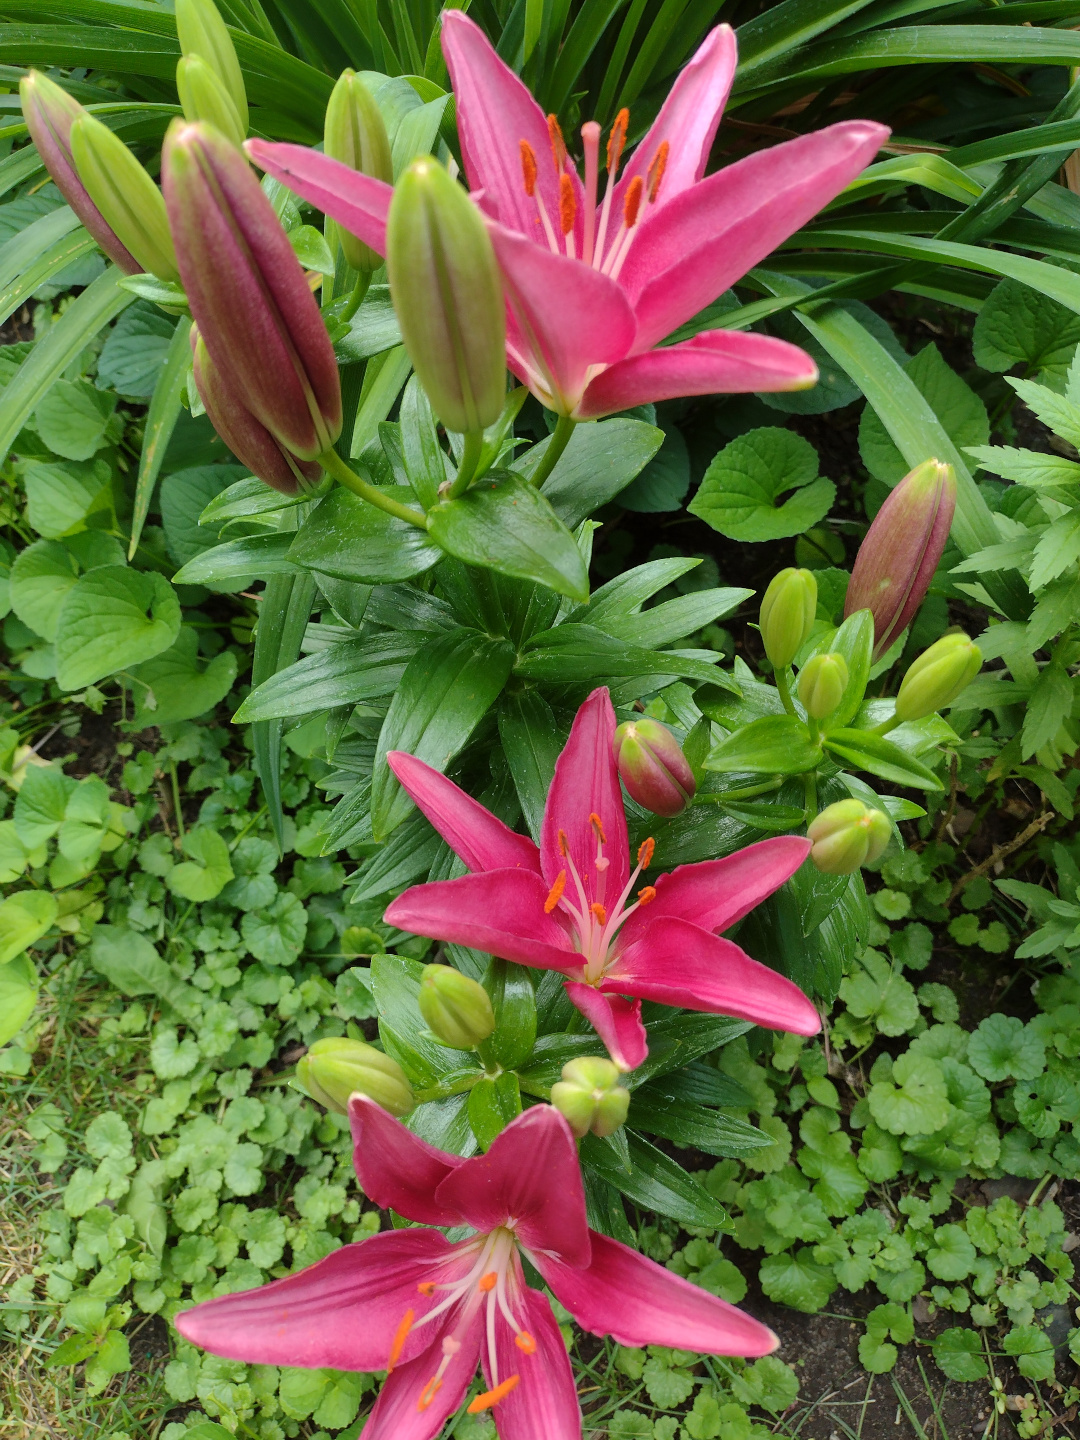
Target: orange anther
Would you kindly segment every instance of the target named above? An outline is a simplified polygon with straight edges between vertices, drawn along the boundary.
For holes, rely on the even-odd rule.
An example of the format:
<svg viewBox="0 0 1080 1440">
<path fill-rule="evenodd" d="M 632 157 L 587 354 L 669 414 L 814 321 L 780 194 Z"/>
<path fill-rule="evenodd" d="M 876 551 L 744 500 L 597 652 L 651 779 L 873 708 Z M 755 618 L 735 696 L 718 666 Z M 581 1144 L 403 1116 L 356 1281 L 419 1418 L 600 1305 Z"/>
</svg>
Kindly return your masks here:
<svg viewBox="0 0 1080 1440">
<path fill-rule="evenodd" d="M 659 147 L 648 168 L 647 174 L 648 194 L 649 203 L 655 203 L 658 195 L 664 174 L 670 150 L 670 143 L 665 139 Z"/>
<path fill-rule="evenodd" d="M 652 886 L 647 886 L 638 892 L 637 900 L 640 905 L 646 905 L 656 898 L 656 888 Z"/>
<path fill-rule="evenodd" d="M 595 902 L 589 906 L 591 912 L 601 925 L 607 924 L 607 914 L 604 906 L 598 902 Z"/>
<path fill-rule="evenodd" d="M 630 182 L 624 198 L 624 223 L 627 229 L 633 228 L 637 221 L 642 198 L 644 191 L 644 182 L 641 176 L 635 176 Z"/>
<path fill-rule="evenodd" d="M 594 811 L 589 817 L 590 824 L 598 841 L 602 844 L 606 843 L 606 837 L 601 819 Z"/>
<path fill-rule="evenodd" d="M 561 174 L 565 167 L 567 156 L 565 141 L 556 115 L 552 113 L 547 116 L 547 125 L 553 158 L 557 172 Z"/>
<path fill-rule="evenodd" d="M 401 1354 L 412 1327 L 415 1315 L 414 1310 L 410 1308 L 405 1313 L 394 1336 L 386 1368 L 388 1373 L 393 1370 Z"/>
<path fill-rule="evenodd" d="M 488 1272 L 479 1279 L 478 1287 L 481 1291 L 486 1293 L 491 1291 L 495 1287 L 498 1277 L 496 1272 Z"/>
<path fill-rule="evenodd" d="M 491 1390 L 476 1396 L 466 1409 L 468 1414 L 478 1414 L 491 1408 L 510 1393 L 517 1386 L 520 1377 L 516 1374 L 509 1377 Z"/>
<path fill-rule="evenodd" d="M 643 869 L 647 869 L 651 862 L 655 849 L 655 842 L 652 837 L 648 837 L 639 847 L 637 855 L 637 862 L 639 867 Z"/>
<path fill-rule="evenodd" d="M 564 236 L 573 230 L 576 217 L 576 200 L 570 176 L 564 172 L 560 174 L 559 193 L 560 228 Z"/>
<path fill-rule="evenodd" d="M 522 1331 L 515 1338 L 515 1344 L 526 1354 L 530 1355 L 536 1352 L 537 1348 L 537 1343 L 533 1336 L 527 1331 Z"/>
<path fill-rule="evenodd" d="M 609 172 L 613 173 L 617 170 L 625 144 L 629 120 L 629 113 L 627 108 L 623 108 L 618 113 L 609 136 L 607 147 L 607 167 Z"/>
<path fill-rule="evenodd" d="M 442 1381 L 438 1376 L 434 1376 L 426 1384 L 417 1402 L 417 1409 L 422 1412 L 430 1406 L 438 1389 L 442 1386 Z"/>
<path fill-rule="evenodd" d="M 521 138 L 519 145 L 521 164 L 524 186 L 527 194 L 530 198 L 534 197 L 537 178 L 537 163 L 535 153 L 527 140 Z"/>
<path fill-rule="evenodd" d="M 429 1297 L 433 1295 L 436 1289 L 436 1283 L 432 1281 L 419 1282 L 417 1288 L 418 1292 L 424 1296 Z"/>
<path fill-rule="evenodd" d="M 567 836 L 565 830 L 561 829 L 558 832 L 558 846 L 561 854 L 565 859 L 568 855 L 569 849 Z"/>
<path fill-rule="evenodd" d="M 550 914 L 558 904 L 564 892 L 566 883 L 566 870 L 561 870 L 550 890 L 544 905 L 545 913 Z"/>
</svg>

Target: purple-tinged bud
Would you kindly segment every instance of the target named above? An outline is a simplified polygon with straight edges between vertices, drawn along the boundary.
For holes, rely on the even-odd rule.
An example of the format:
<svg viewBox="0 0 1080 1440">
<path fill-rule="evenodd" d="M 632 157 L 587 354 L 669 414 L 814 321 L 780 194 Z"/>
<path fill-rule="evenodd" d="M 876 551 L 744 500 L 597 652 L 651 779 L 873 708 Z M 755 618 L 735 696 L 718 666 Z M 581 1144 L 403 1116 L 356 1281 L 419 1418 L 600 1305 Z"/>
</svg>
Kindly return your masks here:
<svg viewBox="0 0 1080 1440">
<path fill-rule="evenodd" d="M 866 863 L 871 863 L 880 857 L 888 844 L 892 829 L 890 821 L 884 813 L 853 798 L 834 803 L 818 814 L 808 828 L 808 838 L 812 841 L 811 858 L 817 869 L 825 874 L 842 875 L 850 874 Z"/>
<path fill-rule="evenodd" d="M 393 180 L 391 148 L 382 114 L 370 92 L 353 70 L 347 68 L 337 81 L 328 103 L 324 124 L 324 153 L 357 171 L 390 184 Z M 382 265 L 383 257 L 344 228 L 328 220 L 326 228 L 332 227 L 348 265 L 358 271 L 369 274 Z"/>
<path fill-rule="evenodd" d="M 212 425 L 233 454 L 258 478 L 283 494 L 294 495 L 303 487 L 315 484 L 321 476 L 321 467 L 315 462 L 298 460 L 282 448 L 271 434 L 249 411 L 214 365 L 194 325 L 191 332 L 195 384 Z"/>
<path fill-rule="evenodd" d="M 810 634 L 816 614 L 817 598 L 817 581 L 811 570 L 788 567 L 776 575 L 767 587 L 759 613 L 759 625 L 767 657 L 777 669 L 784 669 L 791 664 Z"/>
<path fill-rule="evenodd" d="M 414 1108 L 415 1101 L 410 1083 L 400 1066 L 391 1057 L 362 1041 L 344 1037 L 328 1037 L 314 1042 L 297 1064 L 297 1080 L 302 1089 L 314 1100 L 336 1113 L 347 1114 L 350 1094 L 361 1093 L 395 1116 L 403 1116 Z"/>
<path fill-rule="evenodd" d="M 478 982 L 449 966 L 430 964 L 425 967 L 421 979 L 418 1001 L 421 1013 L 430 1030 L 442 1043 L 451 1048 L 471 1050 L 492 1035 L 496 1024 L 493 1008 L 487 992 Z"/>
<path fill-rule="evenodd" d="M 895 716 L 902 722 L 917 720 L 938 711 L 952 702 L 975 677 L 982 665 L 981 652 L 965 633 L 957 632 L 943 637 L 916 658 L 904 676 L 895 703 Z"/>
<path fill-rule="evenodd" d="M 833 652 L 813 656 L 799 672 L 797 694 L 809 717 L 818 721 L 826 719 L 838 708 L 849 679 L 848 667 L 843 655 Z"/>
<path fill-rule="evenodd" d="M 227 89 L 215 70 L 201 55 L 193 54 L 181 58 L 177 65 L 176 80 L 178 92 L 185 118 L 192 122 L 202 120 L 212 124 L 237 146 L 242 146 L 246 134 L 235 105 Z"/>
<path fill-rule="evenodd" d="M 580 1138 L 590 1132 L 602 1137 L 611 1136 L 626 1120 L 631 1093 L 619 1083 L 622 1074 L 610 1059 L 595 1057 L 579 1057 L 563 1066 L 561 1080 L 551 1087 L 551 1103 L 567 1120 L 575 1136 Z"/>
<path fill-rule="evenodd" d="M 875 629 L 874 661 L 883 657 L 913 619 L 928 590 L 948 538 L 956 503 L 956 482 L 952 466 L 933 459 L 916 467 L 891 490 L 869 529 L 857 554 L 845 601 L 845 618 L 865 608 L 873 613 Z"/>
<path fill-rule="evenodd" d="M 87 111 L 63 89 L 38 71 L 32 70 L 20 82 L 20 95 L 23 113 L 30 136 L 49 173 L 66 201 L 95 241 L 114 263 L 126 274 L 139 274 L 143 268 L 114 232 L 90 197 L 75 168 L 70 145 L 70 134 L 72 123 Z"/>
<path fill-rule="evenodd" d="M 244 156 L 211 125 L 176 120 L 166 135 L 162 165 L 163 187 L 181 278 L 194 317 L 211 358 L 247 410 L 287 449 L 300 459 L 313 460 L 331 448 L 342 427 L 341 394 L 336 360 L 322 317 L 289 240 Z"/>
<path fill-rule="evenodd" d="M 659 816 L 672 817 L 681 813 L 695 794 L 696 784 L 692 770 L 674 736 L 665 725 L 647 717 L 621 724 L 616 730 L 613 742 L 614 754 L 619 774 L 629 794 L 636 802 Z"/>
<path fill-rule="evenodd" d="M 88 113 L 84 113 L 72 123 L 69 139 L 73 160 L 80 179 L 106 221 L 139 263 L 143 272 L 151 273 L 168 284 L 178 279 L 176 258 L 163 199 L 157 185 L 127 146 L 104 124 Z"/>
</svg>

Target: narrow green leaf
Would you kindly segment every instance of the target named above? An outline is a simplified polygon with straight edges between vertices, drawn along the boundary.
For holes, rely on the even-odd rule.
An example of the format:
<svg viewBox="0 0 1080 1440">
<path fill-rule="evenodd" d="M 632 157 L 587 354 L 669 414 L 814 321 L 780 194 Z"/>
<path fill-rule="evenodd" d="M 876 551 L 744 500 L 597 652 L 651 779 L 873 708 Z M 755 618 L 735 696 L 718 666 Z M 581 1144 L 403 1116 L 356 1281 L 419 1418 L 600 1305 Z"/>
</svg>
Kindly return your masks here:
<svg viewBox="0 0 1080 1440">
<path fill-rule="evenodd" d="M 134 558 L 166 451 L 180 413 L 185 381 L 191 361 L 189 338 L 191 321 L 182 316 L 175 328 L 167 353 L 164 366 L 158 378 L 147 416 L 134 501 L 131 536 L 129 547 L 129 560 Z"/>
</svg>

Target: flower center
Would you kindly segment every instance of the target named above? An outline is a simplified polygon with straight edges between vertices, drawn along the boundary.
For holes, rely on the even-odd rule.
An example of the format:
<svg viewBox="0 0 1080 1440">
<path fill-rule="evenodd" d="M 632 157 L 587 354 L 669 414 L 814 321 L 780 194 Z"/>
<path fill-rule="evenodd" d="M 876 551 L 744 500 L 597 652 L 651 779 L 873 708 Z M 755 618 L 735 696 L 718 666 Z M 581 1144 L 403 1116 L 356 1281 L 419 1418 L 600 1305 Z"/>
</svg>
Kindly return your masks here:
<svg viewBox="0 0 1080 1440">
<path fill-rule="evenodd" d="M 614 943 L 623 924 L 637 909 L 655 898 L 655 887 L 643 886 L 633 904 L 627 904 L 639 875 L 650 865 L 656 844 L 650 836 L 638 849 L 637 864 L 621 894 L 611 906 L 606 903 L 606 885 L 610 859 L 603 854 L 606 838 L 601 818 L 593 812 L 590 822 L 597 844 L 595 867 L 597 876 L 594 900 L 589 901 L 584 884 L 570 853 L 565 831 L 559 830 L 559 848 L 566 865 L 558 874 L 545 902 L 545 912 L 550 913 L 561 904 L 573 921 L 575 942 L 584 961 L 584 981 L 597 985 L 616 956 Z M 568 873 L 573 883 L 578 903 L 566 894 Z"/>
</svg>

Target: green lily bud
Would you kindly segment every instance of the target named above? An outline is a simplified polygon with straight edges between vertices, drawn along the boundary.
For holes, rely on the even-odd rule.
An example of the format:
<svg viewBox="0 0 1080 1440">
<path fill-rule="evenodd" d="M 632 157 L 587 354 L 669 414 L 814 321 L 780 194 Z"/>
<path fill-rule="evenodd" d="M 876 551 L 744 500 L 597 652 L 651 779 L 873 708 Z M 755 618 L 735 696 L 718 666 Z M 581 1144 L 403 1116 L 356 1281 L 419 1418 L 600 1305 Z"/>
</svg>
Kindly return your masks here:
<svg viewBox="0 0 1080 1440">
<path fill-rule="evenodd" d="M 818 814 L 808 828 L 808 836 L 812 842 L 811 860 L 822 873 L 838 875 L 850 874 L 866 863 L 872 863 L 884 852 L 892 832 L 890 821 L 884 813 L 854 798 L 834 803 Z"/>
<path fill-rule="evenodd" d="M 235 105 L 227 89 L 212 66 L 199 55 L 183 56 L 177 66 L 177 88 L 185 117 L 191 121 L 205 120 L 212 124 L 228 139 L 238 146 L 242 146 L 246 134 Z"/>
<path fill-rule="evenodd" d="M 75 119 L 71 127 L 69 141 L 73 160 L 79 178 L 96 207 L 122 244 L 135 258 L 144 270 L 165 281 L 177 281 L 179 276 L 163 198 L 156 184 L 124 143 L 100 121 L 87 113 Z"/>
<path fill-rule="evenodd" d="M 616 730 L 613 742 L 614 753 L 619 774 L 630 796 L 642 806 L 663 817 L 671 817 L 681 813 L 695 793 L 696 784 L 692 770 L 674 736 L 666 726 L 647 717 L 621 724 Z"/>
<path fill-rule="evenodd" d="M 611 1135 L 625 1122 L 631 1093 L 619 1083 L 620 1073 L 615 1064 L 607 1058 L 581 1057 L 567 1063 L 562 1070 L 562 1080 L 551 1087 L 551 1103 L 564 1115 L 576 1137 L 580 1138 L 590 1132 L 602 1137 Z"/>
<path fill-rule="evenodd" d="M 816 613 L 817 597 L 817 582 L 811 570 L 788 567 L 775 576 L 767 588 L 760 609 L 759 622 L 766 655 L 775 667 L 782 669 L 790 665 L 809 636 Z"/>
<path fill-rule="evenodd" d="M 838 653 L 832 652 L 815 656 L 804 666 L 799 675 L 797 693 L 809 717 L 815 720 L 824 720 L 834 713 L 838 707 L 849 679 L 849 671 L 844 657 Z"/>
<path fill-rule="evenodd" d="M 343 1037 L 316 1040 L 297 1064 L 296 1074 L 299 1084 L 312 1099 L 338 1113 L 347 1114 L 349 1096 L 357 1092 L 367 1096 L 395 1116 L 405 1115 L 414 1108 L 415 1101 L 410 1084 L 402 1069 L 391 1057 L 362 1041 Z"/>
<path fill-rule="evenodd" d="M 965 633 L 959 632 L 943 637 L 916 658 L 904 676 L 895 703 L 895 715 L 901 722 L 916 720 L 939 710 L 952 702 L 975 677 L 982 665 L 981 652 Z"/>
<path fill-rule="evenodd" d="M 382 115 L 369 90 L 352 69 L 346 69 L 337 81 L 328 103 L 324 125 L 324 154 L 374 178 L 392 184 L 393 174 L 390 144 Z M 328 220 L 327 227 L 331 226 L 348 265 L 368 275 L 383 264 L 382 256 L 345 229 Z"/>
<path fill-rule="evenodd" d="M 501 281 L 493 249 L 481 215 L 462 187 L 431 156 L 415 160 L 398 181 L 388 212 L 386 261 L 393 300 L 405 346 L 434 410 L 448 430 L 465 433 L 481 431 L 500 417 L 505 397 L 505 316 Z"/>
<path fill-rule="evenodd" d="M 228 29 L 213 0 L 175 0 L 175 14 L 178 40 L 184 56 L 198 55 L 213 69 L 235 107 L 242 133 L 246 134 L 249 121 L 246 91 L 241 69 Z M 213 119 L 208 115 L 199 115 L 203 119 Z M 188 114 L 189 119 L 197 118 Z"/>
<path fill-rule="evenodd" d="M 495 1028 L 495 1017 L 490 998 L 482 985 L 449 966 L 430 964 L 423 970 L 419 995 L 419 1006 L 424 1019 L 432 1033 L 447 1047 L 464 1050 L 473 1050 L 491 1035 Z"/>
</svg>

